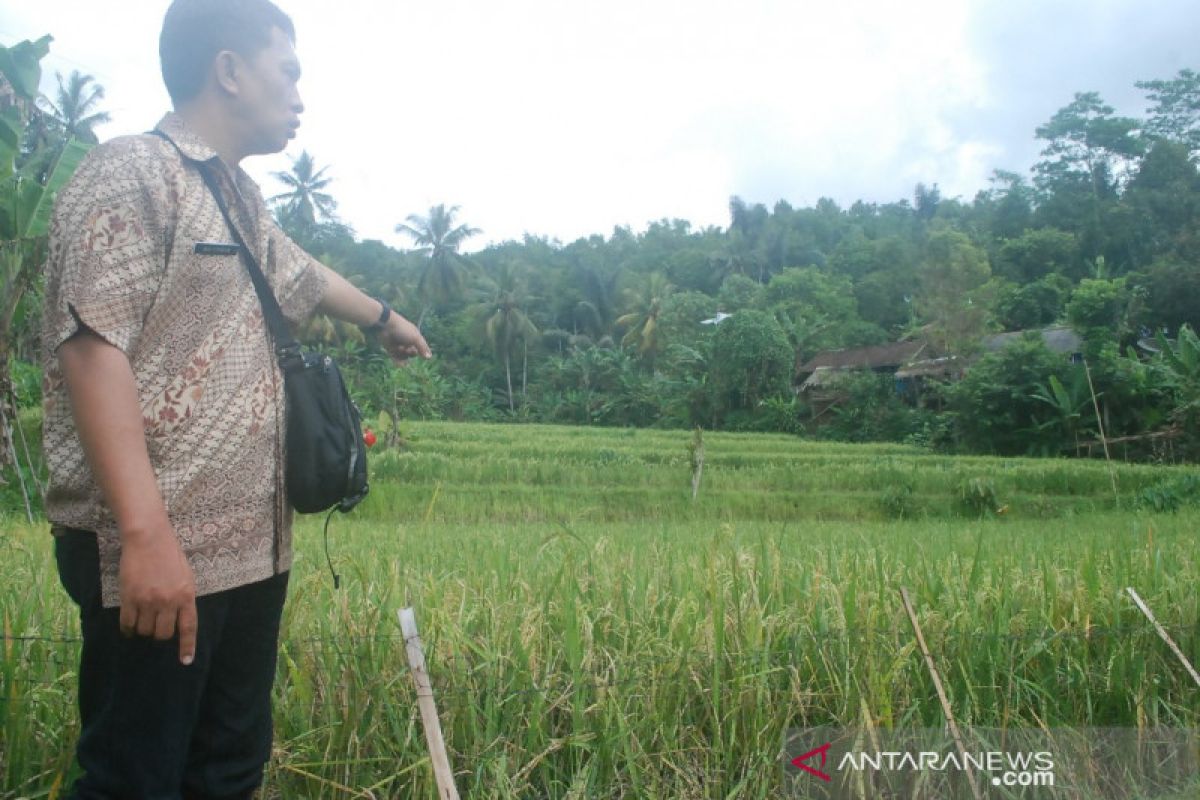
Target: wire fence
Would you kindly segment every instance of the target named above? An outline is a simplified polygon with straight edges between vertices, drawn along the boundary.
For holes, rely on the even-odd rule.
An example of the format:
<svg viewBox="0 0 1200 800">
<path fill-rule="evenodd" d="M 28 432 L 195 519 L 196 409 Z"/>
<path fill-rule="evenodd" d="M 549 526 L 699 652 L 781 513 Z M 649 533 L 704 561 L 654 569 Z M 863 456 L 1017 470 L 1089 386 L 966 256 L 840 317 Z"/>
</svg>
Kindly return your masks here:
<svg viewBox="0 0 1200 800">
<path fill-rule="evenodd" d="M 572 668 L 564 659 L 550 660 L 541 666 L 548 679 L 517 688 L 508 659 L 473 657 L 458 653 L 439 656 L 437 637 L 426 639 L 427 668 L 436 693 L 442 697 L 481 696 L 493 688 L 501 691 L 504 701 L 538 694 L 559 699 L 578 692 L 621 691 L 633 686 L 645 686 L 649 680 L 677 680 L 699 674 L 710 675 L 716 664 L 735 660 L 755 666 L 754 677 L 764 677 L 763 670 L 785 674 L 807 665 L 813 643 L 827 648 L 831 643 L 852 646 L 871 641 L 899 646 L 916 646 L 916 642 L 900 628 L 855 628 L 810 632 L 784 637 L 772 647 L 750 650 L 734 647 L 717 654 L 707 647 L 661 654 L 631 654 L 602 649 L 587 653 L 586 664 Z M 319 678 L 326 689 L 362 688 L 373 683 L 392 684 L 412 673 L 404 658 L 405 637 L 400 633 L 385 634 L 294 637 L 281 640 L 281 651 L 294 661 L 306 655 L 323 664 L 331 655 L 348 667 L 360 662 L 364 669 L 351 671 L 362 677 L 337 683 L 326 674 Z M 0 635 L 0 652 L 10 660 L 16 655 L 16 668 L 0 675 L 0 687 L 6 682 L 15 687 L 61 687 L 77 666 L 81 637 L 54 635 Z M 1023 645 L 1027 651 L 1050 651 L 1055 644 L 1080 643 L 1097 644 L 1116 639 L 1143 638 L 1149 646 L 1159 644 L 1157 635 L 1148 624 L 1035 630 L 1019 632 L 943 631 L 933 637 L 943 650 L 955 643 L 969 647 L 998 642 Z M 1168 633 L 1188 652 L 1200 651 L 1200 621 L 1195 624 L 1166 626 Z M 378 656 L 362 658 L 362 648 L 394 648 L 395 658 L 385 674 L 378 671 Z M 0 707 L 11 708 L 32 702 L 30 697 L 0 695 Z"/>
<path fill-rule="evenodd" d="M 966 639 L 994 641 L 1050 641 L 1068 639 L 1094 639 L 1099 637 L 1134 635 L 1153 631 L 1148 625 L 1139 624 L 1114 626 L 1092 625 L 1081 628 L 1042 629 L 1021 632 L 945 631 L 938 636 L 942 640 Z M 809 632 L 791 637 L 794 641 L 849 641 L 886 638 L 893 639 L 902 635 L 899 628 L 851 628 Z M 305 644 L 313 646 L 342 644 L 383 643 L 401 643 L 406 640 L 402 633 L 389 634 L 318 636 L 293 637 L 282 640 L 281 644 Z M 58 645 L 82 645 L 82 638 L 78 636 L 26 635 L 0 635 L 0 643 L 21 643 L 34 642 Z M 1200 635 L 1200 620 L 1193 624 L 1179 624 L 1165 627 L 1168 632 L 1181 636 Z M 422 639 L 427 642 L 437 642 L 436 638 L 423 633 Z"/>
</svg>

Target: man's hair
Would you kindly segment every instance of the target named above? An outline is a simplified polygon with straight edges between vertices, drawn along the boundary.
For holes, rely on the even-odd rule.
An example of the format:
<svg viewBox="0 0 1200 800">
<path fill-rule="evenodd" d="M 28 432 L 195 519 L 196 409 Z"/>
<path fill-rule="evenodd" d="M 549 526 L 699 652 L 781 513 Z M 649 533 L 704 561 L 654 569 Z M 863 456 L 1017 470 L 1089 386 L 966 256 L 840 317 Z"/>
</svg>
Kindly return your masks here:
<svg viewBox="0 0 1200 800">
<path fill-rule="evenodd" d="M 291 19 L 270 0 L 174 0 L 165 15 L 159 45 L 162 75 L 169 95 L 176 106 L 197 96 L 203 88 L 208 72 L 217 54 L 226 50 L 233 51 L 246 58 L 250 58 L 269 45 L 271 29 L 278 28 L 295 42 L 295 31 Z"/>
</svg>

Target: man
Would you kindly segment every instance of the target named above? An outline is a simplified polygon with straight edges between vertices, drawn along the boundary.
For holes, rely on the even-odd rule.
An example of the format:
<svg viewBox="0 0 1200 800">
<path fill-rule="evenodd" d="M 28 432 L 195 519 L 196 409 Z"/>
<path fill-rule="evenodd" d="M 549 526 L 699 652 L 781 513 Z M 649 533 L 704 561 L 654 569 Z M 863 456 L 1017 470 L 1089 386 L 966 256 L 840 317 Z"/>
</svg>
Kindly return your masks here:
<svg viewBox="0 0 1200 800">
<path fill-rule="evenodd" d="M 298 324 L 317 310 L 371 329 L 395 361 L 431 353 L 416 327 L 308 256 L 275 226 L 254 183 L 238 165 L 247 156 L 281 151 L 295 134 L 303 107 L 296 85 L 300 75 L 291 20 L 268 0 L 175 0 L 165 15 L 160 43 L 163 76 L 175 110 L 156 126 L 161 135 L 122 137 L 93 149 L 58 199 L 52 226 L 45 299 L 45 448 L 52 475 L 47 505 L 62 583 L 80 607 L 83 645 L 78 683 L 82 727 L 76 753 L 84 774 L 72 789 L 76 799 L 249 798 L 260 783 L 271 742 L 270 698 L 281 613 L 291 561 L 291 514 L 283 488 L 283 383 L 248 270 L 199 168 L 210 168 L 246 246 L 253 250 L 289 321 Z"/>
</svg>

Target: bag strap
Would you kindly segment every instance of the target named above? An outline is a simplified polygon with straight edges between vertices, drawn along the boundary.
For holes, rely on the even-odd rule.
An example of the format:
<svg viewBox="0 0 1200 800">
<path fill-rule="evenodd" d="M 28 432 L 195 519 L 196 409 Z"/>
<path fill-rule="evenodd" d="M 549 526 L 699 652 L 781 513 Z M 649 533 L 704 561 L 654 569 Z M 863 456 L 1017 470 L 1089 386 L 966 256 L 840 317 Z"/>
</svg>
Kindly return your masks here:
<svg viewBox="0 0 1200 800">
<path fill-rule="evenodd" d="M 276 297 L 265 277 L 252 250 L 248 247 L 231 217 L 212 170 L 210 164 L 187 157 L 173 140 L 160 130 L 156 129 L 149 132 L 172 144 L 184 160 L 196 165 L 207 187 L 214 198 L 234 240 L 238 245 L 263 311 L 265 322 L 275 344 L 275 352 L 280 367 L 286 371 L 286 365 L 293 363 L 300 353 L 300 344 L 291 334 Z"/>
</svg>

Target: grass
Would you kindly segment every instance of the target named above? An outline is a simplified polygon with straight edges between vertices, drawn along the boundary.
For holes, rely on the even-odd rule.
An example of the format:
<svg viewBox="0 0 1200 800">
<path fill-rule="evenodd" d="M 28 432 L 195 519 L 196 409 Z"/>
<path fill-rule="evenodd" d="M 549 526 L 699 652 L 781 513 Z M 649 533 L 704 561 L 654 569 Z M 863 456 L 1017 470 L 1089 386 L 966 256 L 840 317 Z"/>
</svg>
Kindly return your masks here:
<svg viewBox="0 0 1200 800">
<path fill-rule="evenodd" d="M 775 797 L 780 789 L 779 749 L 787 728 L 823 724 L 939 727 L 942 715 L 899 600 L 898 587 L 909 587 L 960 724 L 998 727 L 1036 725 L 1200 727 L 1200 692 L 1122 591 L 1134 585 L 1193 661 L 1200 661 L 1197 509 L 1157 515 L 1131 510 L 1135 493 L 1195 470 L 1120 465 L 1116 501 L 1104 463 L 940 457 L 906 447 L 812 444 L 781 436 L 705 434 L 705 476 L 697 503 L 691 502 L 688 432 L 415 423 L 405 429 L 407 449 L 372 454 L 372 497 L 350 517 L 333 520 L 330 545 L 344 585 L 336 592 L 324 564 L 318 520 L 302 519 L 276 688 L 276 745 L 264 797 L 436 797 L 395 610 L 415 606 L 459 790 L 471 797 Z M 0 545 L 0 604 L 6 637 L 0 660 L 0 797 L 47 797 L 68 766 L 73 738 L 73 664 L 77 623 L 56 579 L 45 529 L 10 523 Z M 989 489 L 987 507 L 963 505 L 963 487 L 973 480 Z"/>
</svg>

